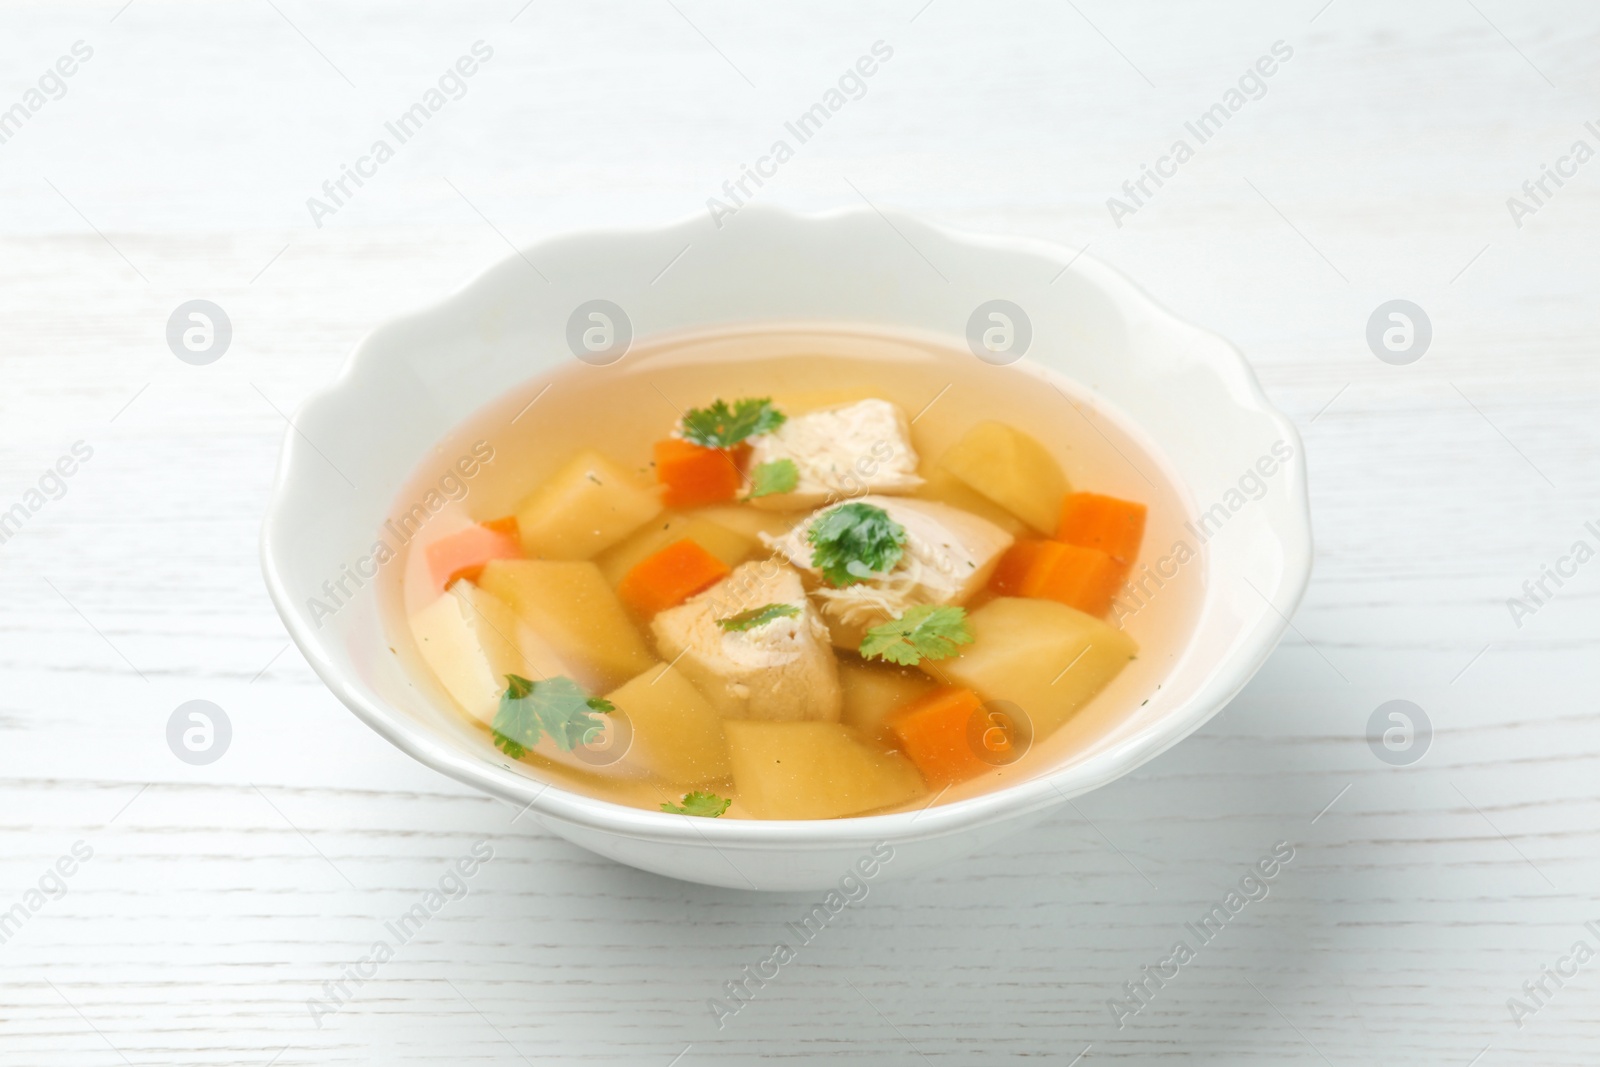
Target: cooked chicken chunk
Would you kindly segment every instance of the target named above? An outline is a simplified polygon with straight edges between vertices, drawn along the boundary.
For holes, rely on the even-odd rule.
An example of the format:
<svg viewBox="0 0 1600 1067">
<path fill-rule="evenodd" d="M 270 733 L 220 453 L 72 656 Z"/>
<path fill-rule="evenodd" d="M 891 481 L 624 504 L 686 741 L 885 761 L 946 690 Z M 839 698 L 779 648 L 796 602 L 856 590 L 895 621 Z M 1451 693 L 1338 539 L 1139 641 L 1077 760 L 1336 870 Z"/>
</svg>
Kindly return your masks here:
<svg viewBox="0 0 1600 1067">
<path fill-rule="evenodd" d="M 908 424 L 898 406 L 880 399 L 868 399 L 789 418 L 774 432 L 751 438 L 751 466 L 783 460 L 793 461 L 799 476 L 794 491 L 758 497 L 750 502 L 758 507 L 785 510 L 808 508 L 870 492 L 892 494 L 913 492 L 924 481 L 916 474 L 918 459 L 910 444 Z"/>
<path fill-rule="evenodd" d="M 842 647 L 857 645 L 865 628 L 902 615 L 910 607 L 925 604 L 962 604 L 982 587 L 1014 538 L 986 519 L 938 502 L 867 495 L 854 502 L 880 508 L 906 531 L 902 556 L 889 572 L 837 589 L 822 582 L 820 570 L 812 566 L 813 547 L 808 538 L 809 529 L 833 507 L 819 509 L 780 538 L 763 535 L 763 540 L 806 574 L 831 628 L 834 642 Z"/>
<path fill-rule="evenodd" d="M 723 718 L 780 721 L 839 721 L 842 695 L 828 628 L 806 595 L 799 574 L 775 558 L 741 565 L 728 578 L 677 607 L 659 613 L 651 624 L 660 655 L 691 680 Z M 718 622 L 773 604 L 795 609 L 742 629 L 725 629 Z"/>
</svg>

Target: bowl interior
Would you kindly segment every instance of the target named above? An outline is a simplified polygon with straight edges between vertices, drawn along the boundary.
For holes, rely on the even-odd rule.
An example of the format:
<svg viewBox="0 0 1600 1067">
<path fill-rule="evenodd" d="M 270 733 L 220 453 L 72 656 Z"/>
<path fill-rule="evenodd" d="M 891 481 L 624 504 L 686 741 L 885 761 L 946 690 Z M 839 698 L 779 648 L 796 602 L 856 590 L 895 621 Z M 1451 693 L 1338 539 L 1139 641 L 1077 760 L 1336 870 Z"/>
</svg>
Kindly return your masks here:
<svg viewBox="0 0 1600 1067">
<path fill-rule="evenodd" d="M 746 208 L 720 229 L 700 220 L 653 232 L 603 233 L 552 241 L 511 257 L 437 306 L 387 324 L 361 342 L 336 383 L 305 405 L 287 439 L 262 544 L 268 585 L 293 638 L 334 692 L 388 739 L 444 772 L 553 817 L 643 838 L 706 834 L 776 847 L 844 835 L 866 840 L 890 831 L 929 834 L 1054 803 L 1123 774 L 1197 728 L 1242 686 L 1274 645 L 1308 578 L 1310 549 L 1301 445 L 1289 422 L 1269 406 L 1239 354 L 1223 340 L 1172 317 L 1108 267 L 1055 246 L 956 235 L 909 219 L 861 211 L 816 218 Z M 1032 328 L 1025 359 L 1073 381 L 1079 405 L 1131 429 L 1188 501 L 1189 521 L 1146 552 L 1152 593 L 1169 570 L 1201 567 L 1204 586 L 1191 636 L 1143 707 L 1113 722 L 1082 715 L 1071 755 L 1028 781 L 919 813 L 824 823 L 730 823 L 669 819 L 547 786 L 529 767 L 506 760 L 408 671 L 391 647 L 379 590 L 392 583 L 400 546 L 382 524 L 417 468 L 450 463 L 448 438 L 464 419 L 573 357 L 567 338 L 574 310 L 599 298 L 619 307 L 640 341 L 719 327 L 843 323 L 965 348 L 969 317 L 996 298 L 1013 302 Z"/>
</svg>

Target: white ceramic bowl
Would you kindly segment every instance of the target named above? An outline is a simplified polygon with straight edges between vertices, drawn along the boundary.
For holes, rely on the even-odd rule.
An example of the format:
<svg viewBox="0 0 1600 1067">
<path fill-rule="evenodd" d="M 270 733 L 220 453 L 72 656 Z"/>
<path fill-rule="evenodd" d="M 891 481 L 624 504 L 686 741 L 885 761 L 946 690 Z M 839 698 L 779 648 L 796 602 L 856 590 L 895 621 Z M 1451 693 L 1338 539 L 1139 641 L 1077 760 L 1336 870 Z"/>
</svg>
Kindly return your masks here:
<svg viewBox="0 0 1600 1067">
<path fill-rule="evenodd" d="M 1275 647 L 1308 582 L 1312 552 L 1303 453 L 1294 425 L 1270 405 L 1241 354 L 1225 340 L 1175 318 L 1122 276 L 1087 256 L 1039 241 L 960 234 L 902 216 L 857 210 L 810 217 L 748 206 L 719 228 L 703 217 L 658 230 L 599 232 L 553 239 L 509 258 L 439 304 L 380 327 L 357 345 L 336 381 L 304 404 L 286 438 L 261 542 L 266 584 L 292 638 L 330 689 L 378 733 L 436 770 L 518 805 L 548 829 L 603 856 L 673 877 L 728 887 L 785 890 L 829 887 L 867 855 L 894 857 L 874 868 L 885 877 L 902 877 L 1016 832 L 1056 805 L 1126 774 L 1196 730 L 1237 693 Z M 1194 635 L 1151 701 L 1098 741 L 1041 776 L 1001 790 L 915 812 L 828 821 L 782 822 L 681 818 L 600 801 L 543 783 L 531 767 L 508 764 L 476 731 L 413 684 L 390 649 L 371 580 L 346 579 L 353 597 L 329 618 L 311 608 L 329 580 L 357 572 L 399 490 L 440 439 L 489 401 L 568 359 L 567 319 L 579 305 L 598 297 L 625 307 L 636 337 L 743 322 L 825 321 L 937 334 L 964 348 L 968 316 L 983 302 L 1002 297 L 1025 307 L 1034 331 L 1028 357 L 1077 381 L 1143 431 L 1194 502 L 1232 501 L 1242 477 L 1266 456 L 1292 450 L 1265 496 L 1228 513 L 1226 534 L 1206 544 L 1204 597 Z"/>
</svg>

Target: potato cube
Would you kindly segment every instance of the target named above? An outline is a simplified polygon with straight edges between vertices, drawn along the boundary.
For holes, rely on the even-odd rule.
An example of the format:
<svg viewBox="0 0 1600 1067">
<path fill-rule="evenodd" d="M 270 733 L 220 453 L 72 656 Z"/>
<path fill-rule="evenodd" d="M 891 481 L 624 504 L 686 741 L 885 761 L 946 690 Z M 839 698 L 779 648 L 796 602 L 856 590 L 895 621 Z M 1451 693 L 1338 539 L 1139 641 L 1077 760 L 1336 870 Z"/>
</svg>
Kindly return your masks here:
<svg viewBox="0 0 1600 1067">
<path fill-rule="evenodd" d="M 881 743 L 870 742 L 841 724 L 818 722 L 770 722 L 731 720 L 724 722 L 738 800 L 742 807 L 757 818 L 780 819 L 836 818 L 908 803 L 927 792 L 921 777 L 905 757 Z"/>
<path fill-rule="evenodd" d="M 777 538 L 787 532 L 804 516 L 798 512 L 776 512 L 758 509 L 752 506 L 743 504 L 713 506 L 697 509 L 689 514 L 709 521 L 757 541 L 762 533 Z"/>
<path fill-rule="evenodd" d="M 633 623 L 595 563 L 580 561 L 522 560 L 495 560 L 485 566 L 478 585 L 503 600 L 532 631 L 549 643 L 571 669 L 570 676 L 592 693 L 615 687 L 650 666 L 654 661 Z"/>
<path fill-rule="evenodd" d="M 757 546 L 756 538 L 730 529 L 695 513 L 688 514 L 667 512 L 647 523 L 623 541 L 602 553 L 596 561 L 608 583 L 614 586 L 636 565 L 668 545 L 684 538 L 691 539 L 731 569 L 746 559 Z"/>
<path fill-rule="evenodd" d="M 934 682 L 918 670 L 885 663 L 868 663 L 849 657 L 840 657 L 839 675 L 843 698 L 842 722 L 867 736 L 888 739 L 890 735 L 884 721 L 890 713 L 926 695 L 936 687 Z"/>
<path fill-rule="evenodd" d="M 721 718 L 703 696 L 683 675 L 667 664 L 650 668 L 605 696 L 618 708 L 611 717 L 623 717 L 631 734 L 626 760 L 647 773 L 677 787 L 692 788 L 732 775 Z"/>
<path fill-rule="evenodd" d="M 932 675 L 975 690 L 986 702 L 1002 701 L 1016 706 L 1004 711 L 1029 723 L 1035 741 L 1049 736 L 1115 677 L 1137 652 L 1137 645 L 1129 636 L 1094 617 L 1055 601 L 1000 597 L 973 611 L 967 619 L 974 642 L 961 648 L 959 655 L 921 666 Z"/>
<path fill-rule="evenodd" d="M 971 488 L 1021 519 L 1036 530 L 1047 535 L 1053 534 L 1058 519 L 1063 498 L 1069 490 L 1068 483 L 1055 460 L 1038 440 L 999 422 L 984 422 L 975 426 L 940 459 L 940 465 Z"/>
<path fill-rule="evenodd" d="M 516 512 L 523 548 L 530 557 L 560 560 L 587 560 L 617 543 L 661 512 L 662 505 L 655 491 L 641 484 L 630 472 L 593 450 L 582 451 L 523 501 Z"/>
<path fill-rule="evenodd" d="M 431 605 L 415 613 L 410 620 L 411 631 L 421 655 L 448 693 L 466 710 L 485 724 L 492 723 L 507 684 L 506 675 L 515 674 L 537 681 L 566 671 L 553 648 L 523 625 L 506 603 L 463 580 L 457 582 Z"/>
<path fill-rule="evenodd" d="M 1029 527 L 1017 517 L 968 485 L 942 466 L 937 466 L 925 476 L 924 484 L 912 495 L 920 499 L 946 504 L 979 516 L 998 526 L 1014 537 L 1022 535 Z"/>
</svg>

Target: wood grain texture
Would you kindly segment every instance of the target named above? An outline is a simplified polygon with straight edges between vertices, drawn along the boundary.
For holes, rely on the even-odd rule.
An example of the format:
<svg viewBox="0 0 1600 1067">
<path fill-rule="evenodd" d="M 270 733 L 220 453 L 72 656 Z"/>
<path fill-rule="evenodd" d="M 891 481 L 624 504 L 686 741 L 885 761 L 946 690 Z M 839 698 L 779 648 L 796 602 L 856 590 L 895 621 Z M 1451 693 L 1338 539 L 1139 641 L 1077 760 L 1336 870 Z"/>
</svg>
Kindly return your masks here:
<svg viewBox="0 0 1600 1067">
<path fill-rule="evenodd" d="M 94 855 L 0 947 L 0 1062 L 8 1064 L 675 1063 L 992 1063 L 1019 1057 L 1081 1063 L 1592 1065 L 1600 1025 L 1592 963 L 1517 1027 L 1505 1005 L 1600 920 L 1599 564 L 1589 565 L 1519 629 L 1504 604 L 1600 517 L 1600 367 L 1595 342 L 1600 163 L 1587 164 L 1518 229 L 1504 202 L 1595 121 L 1597 11 L 1580 3 L 1107 3 L 986 5 L 948 0 L 752 7 L 708 0 L 561 5 L 103 2 L 0 8 L 0 111 L 81 39 L 95 54 L 0 150 L 0 511 L 80 439 L 95 454 L 0 552 L 0 909 L 20 901 L 78 841 Z M 256 535 L 285 420 L 373 324 L 438 297 L 519 244 L 576 227 L 654 223 L 695 213 L 879 39 L 894 59 L 758 196 L 797 209 L 889 204 L 959 227 L 1045 237 L 1108 259 L 1180 314 L 1236 340 L 1306 437 L 1318 542 L 1316 578 L 1286 642 L 1233 704 L 1182 746 L 1001 846 L 918 879 L 872 885 L 719 1031 L 706 1002 L 768 952 L 813 901 L 685 886 L 607 863 L 401 756 L 338 706 L 287 642 L 258 577 Z M 495 56 L 347 207 L 316 229 L 304 203 L 479 39 Z M 1104 203 L 1280 39 L 1295 51 L 1254 99 L 1119 228 Z M 1265 899 L 1249 905 L 1120 1029 L 1106 1007 L 1281 840 L 1296 850 Z M 495 856 L 331 1014 L 307 1008 L 480 840 Z M 223 304 L 236 329 L 230 352 L 208 368 L 178 363 L 162 340 L 173 307 L 198 296 Z M 226 708 L 235 738 L 219 763 L 191 768 L 167 751 L 164 724 L 178 703 L 199 697 Z M 1371 711 L 1397 697 L 1426 708 L 1437 734 L 1420 764 L 1387 767 L 1363 740 Z M 1420 363 L 1389 367 L 1366 350 L 1366 318 L 1394 296 L 1427 309 L 1435 341 Z"/>
</svg>

